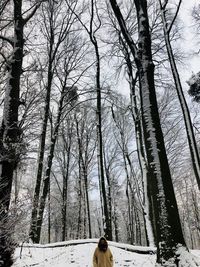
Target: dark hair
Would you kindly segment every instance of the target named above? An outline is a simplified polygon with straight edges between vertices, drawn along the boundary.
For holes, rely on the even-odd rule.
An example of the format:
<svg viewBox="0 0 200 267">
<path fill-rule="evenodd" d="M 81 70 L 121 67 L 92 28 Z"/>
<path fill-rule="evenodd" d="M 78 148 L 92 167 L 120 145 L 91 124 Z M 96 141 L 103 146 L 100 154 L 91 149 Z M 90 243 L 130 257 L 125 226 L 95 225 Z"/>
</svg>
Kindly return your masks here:
<svg viewBox="0 0 200 267">
<path fill-rule="evenodd" d="M 108 248 L 108 244 L 106 238 L 102 237 L 99 239 L 98 246 L 99 250 L 105 252 L 106 252 L 107 248 Z"/>
</svg>

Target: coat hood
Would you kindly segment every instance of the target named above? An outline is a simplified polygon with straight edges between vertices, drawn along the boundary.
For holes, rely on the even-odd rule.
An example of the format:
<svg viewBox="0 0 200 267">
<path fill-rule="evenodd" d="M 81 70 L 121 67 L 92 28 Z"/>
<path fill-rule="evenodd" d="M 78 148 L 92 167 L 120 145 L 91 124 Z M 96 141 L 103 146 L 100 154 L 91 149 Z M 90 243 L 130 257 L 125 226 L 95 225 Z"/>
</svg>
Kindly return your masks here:
<svg viewBox="0 0 200 267">
<path fill-rule="evenodd" d="M 99 240 L 98 245 L 99 250 L 105 252 L 107 250 L 108 246 L 108 245 L 107 241 L 105 237 L 101 237 Z"/>
</svg>

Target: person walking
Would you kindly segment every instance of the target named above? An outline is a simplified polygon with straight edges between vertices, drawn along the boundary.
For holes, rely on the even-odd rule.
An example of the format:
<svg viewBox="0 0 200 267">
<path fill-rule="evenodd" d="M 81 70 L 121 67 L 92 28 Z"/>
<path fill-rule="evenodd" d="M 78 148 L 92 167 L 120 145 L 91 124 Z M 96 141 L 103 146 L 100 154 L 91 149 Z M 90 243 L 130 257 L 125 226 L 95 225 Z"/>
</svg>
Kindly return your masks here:
<svg viewBox="0 0 200 267">
<path fill-rule="evenodd" d="M 93 259 L 93 267 L 113 267 L 113 256 L 111 251 L 108 247 L 108 244 L 106 238 L 102 237 L 99 240 L 98 245 L 94 252 Z"/>
</svg>

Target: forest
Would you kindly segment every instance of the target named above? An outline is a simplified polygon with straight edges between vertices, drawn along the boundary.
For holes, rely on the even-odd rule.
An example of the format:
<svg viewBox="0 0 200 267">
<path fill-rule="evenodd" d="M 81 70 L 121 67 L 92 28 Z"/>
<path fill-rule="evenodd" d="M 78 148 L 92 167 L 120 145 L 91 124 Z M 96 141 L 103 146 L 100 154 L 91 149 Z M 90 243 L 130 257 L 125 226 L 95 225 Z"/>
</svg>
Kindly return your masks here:
<svg viewBox="0 0 200 267">
<path fill-rule="evenodd" d="M 141 246 L 155 246 L 157 250 L 157 266 L 193 267 L 198 266 L 181 260 L 181 254 L 190 256 L 189 249 L 200 249 L 200 96 L 200 67 L 199 63 L 200 23 L 200 5 L 198 1 L 164 0 L 0 0 L 0 7 L 0 262 L 0 266 L 11 266 L 13 262 L 12 255 L 19 243 L 27 242 L 43 244 L 70 240 L 98 238 L 105 235 L 107 240 Z"/>
</svg>

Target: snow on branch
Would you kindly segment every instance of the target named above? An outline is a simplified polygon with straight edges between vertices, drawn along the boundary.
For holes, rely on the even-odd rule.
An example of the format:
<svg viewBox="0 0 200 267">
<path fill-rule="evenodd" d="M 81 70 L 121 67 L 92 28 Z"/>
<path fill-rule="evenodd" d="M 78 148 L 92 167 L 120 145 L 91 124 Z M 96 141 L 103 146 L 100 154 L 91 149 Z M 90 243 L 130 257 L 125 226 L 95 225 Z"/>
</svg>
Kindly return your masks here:
<svg viewBox="0 0 200 267">
<path fill-rule="evenodd" d="M 81 240 L 73 240 L 60 242 L 42 245 L 40 244 L 36 244 L 22 243 L 21 246 L 25 247 L 42 248 L 46 248 L 63 247 L 75 245 L 86 244 L 93 243 L 98 244 L 99 239 L 83 239 L 85 240 L 79 239 Z M 111 241 L 108 241 L 109 246 L 111 246 L 119 248 L 124 250 L 141 254 L 155 254 L 156 252 L 156 248 L 154 247 L 136 246 L 135 246 L 128 244 L 119 243 Z"/>
</svg>

